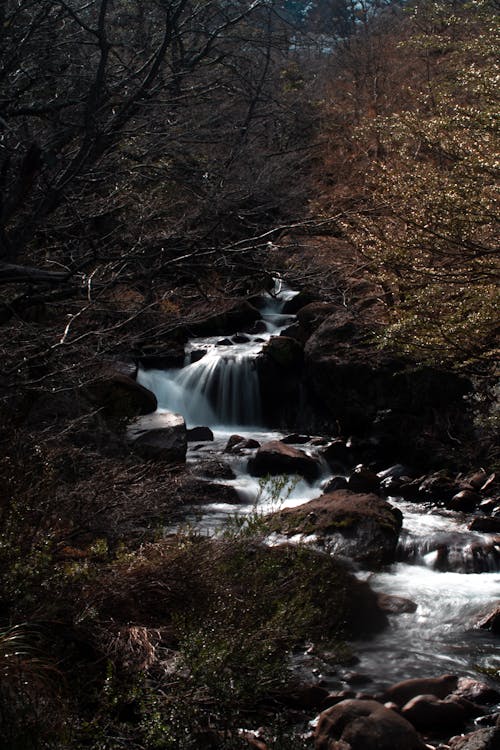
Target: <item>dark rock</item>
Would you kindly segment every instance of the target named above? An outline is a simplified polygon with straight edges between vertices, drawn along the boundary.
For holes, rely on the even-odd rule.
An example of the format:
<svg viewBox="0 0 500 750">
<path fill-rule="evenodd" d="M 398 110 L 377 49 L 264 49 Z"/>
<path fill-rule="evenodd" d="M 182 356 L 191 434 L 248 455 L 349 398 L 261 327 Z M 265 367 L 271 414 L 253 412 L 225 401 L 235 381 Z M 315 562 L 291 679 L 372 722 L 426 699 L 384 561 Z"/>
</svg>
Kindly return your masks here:
<svg viewBox="0 0 500 750">
<path fill-rule="evenodd" d="M 278 441 L 271 441 L 262 445 L 257 451 L 254 457 L 248 461 L 248 471 L 253 476 L 261 477 L 269 475 L 288 474 L 297 474 L 311 481 L 317 478 L 320 472 L 317 460 L 298 449 Z"/>
<path fill-rule="evenodd" d="M 345 700 L 355 698 L 355 692 L 351 690 L 342 690 L 338 691 L 330 692 L 323 702 L 322 708 L 325 710 Z"/>
<path fill-rule="evenodd" d="M 283 313 L 294 315 L 306 306 L 317 301 L 317 294 L 310 290 L 306 289 L 302 290 L 291 299 L 287 300 L 283 308 Z"/>
<path fill-rule="evenodd" d="M 376 474 L 365 467 L 361 465 L 358 465 L 348 479 L 348 489 L 353 492 L 364 493 L 369 492 L 378 493 L 380 486 L 380 479 Z"/>
<path fill-rule="evenodd" d="M 469 513 L 473 512 L 481 501 L 481 496 L 473 490 L 462 489 L 452 497 L 450 501 L 447 503 L 447 507 L 452 510 Z"/>
<path fill-rule="evenodd" d="M 259 448 L 260 444 L 255 440 L 251 438 L 246 438 L 237 434 L 230 436 L 224 450 L 225 453 L 233 453 L 237 454 L 242 452 L 245 449 L 250 449 Z"/>
<path fill-rule="evenodd" d="M 484 617 L 477 623 L 477 627 L 481 629 L 488 630 L 497 635 L 500 635 L 500 603 L 488 614 Z"/>
<path fill-rule="evenodd" d="M 237 505 L 242 502 L 235 488 L 229 485 L 213 482 L 208 482 L 197 477 L 187 477 L 182 484 L 182 497 L 183 503 L 187 506 L 199 506 L 214 503 L 224 503 L 230 505 Z"/>
<path fill-rule="evenodd" d="M 291 425 L 297 424 L 299 416 L 301 399 L 303 355 L 302 347 L 297 341 L 287 336 L 279 336 L 271 339 L 263 348 L 256 360 L 256 368 L 258 373 L 263 414 L 265 414 L 269 424 L 289 430 Z"/>
<path fill-rule="evenodd" d="M 210 441 L 214 441 L 214 436 L 213 431 L 207 426 L 197 426 L 187 430 L 187 442 Z"/>
<path fill-rule="evenodd" d="M 351 463 L 352 455 L 344 440 L 339 438 L 334 440 L 321 451 L 321 456 L 328 463 L 330 467 L 337 467 L 338 465 L 345 466 Z"/>
<path fill-rule="evenodd" d="M 484 728 L 474 732 L 458 737 L 454 737 L 449 740 L 448 746 L 449 750 L 497 750 L 500 746 L 500 727 L 494 727 L 492 728 Z"/>
<path fill-rule="evenodd" d="M 457 688 L 458 681 L 458 677 L 454 675 L 446 674 L 439 677 L 423 678 L 416 678 L 408 679 L 392 685 L 385 692 L 383 697 L 385 701 L 390 701 L 396 703 L 400 708 L 413 698 L 419 695 L 427 695 L 431 694 L 437 698 L 443 699 Z"/>
<path fill-rule="evenodd" d="M 500 476 L 496 473 L 492 473 L 486 480 L 482 486 L 480 490 L 484 493 L 488 492 L 489 493 L 495 488 L 500 489 L 499 484 L 500 486 Z"/>
<path fill-rule="evenodd" d="M 401 715 L 411 723 L 418 731 L 445 732 L 456 732 L 463 728 L 468 717 L 467 711 L 460 703 L 450 700 L 441 700 L 432 695 L 421 694 L 413 698 L 404 705 L 401 710 Z"/>
<path fill-rule="evenodd" d="M 157 409 L 157 400 L 153 393 L 128 376 L 116 372 L 97 380 L 85 387 L 84 392 L 91 402 L 101 408 L 106 416 L 116 418 L 128 418 L 151 413 Z"/>
<path fill-rule="evenodd" d="M 420 739 L 414 727 L 405 719 L 395 712 L 372 700 L 365 700 L 347 699 L 321 713 L 314 733 L 316 750 L 336 750 L 343 747 L 357 750 L 425 750 L 425 745 Z M 346 744 L 336 744 L 336 740 Z"/>
<path fill-rule="evenodd" d="M 232 340 L 228 338 L 226 338 L 219 340 L 217 343 L 217 345 L 222 346 L 233 346 L 233 342 Z"/>
<path fill-rule="evenodd" d="M 331 315 L 340 310 L 344 310 L 343 306 L 336 303 L 316 301 L 312 301 L 297 311 L 297 319 L 304 339 L 306 339 Z"/>
<path fill-rule="evenodd" d="M 458 487 L 455 481 L 450 478 L 443 472 L 437 472 L 425 478 L 421 483 L 419 487 L 419 493 L 421 496 L 434 501 L 449 502 L 453 496 L 457 493 Z"/>
<path fill-rule="evenodd" d="M 500 533 L 500 517 L 477 516 L 469 523 L 468 528 L 474 531 L 479 531 L 487 533 Z"/>
<path fill-rule="evenodd" d="M 257 320 L 261 317 L 258 310 L 245 300 L 243 300 L 199 322 L 190 324 L 188 332 L 190 336 L 212 336 L 219 335 L 226 336 L 248 328 Z"/>
<path fill-rule="evenodd" d="M 375 565 L 394 561 L 395 551 L 402 522 L 402 515 L 399 510 L 372 494 L 355 494 L 345 489 L 322 496 L 300 506 L 281 510 L 270 517 L 271 529 L 290 536 L 297 534 L 314 534 L 327 539 L 334 551 L 364 564 Z"/>
<path fill-rule="evenodd" d="M 342 476 L 336 476 L 328 480 L 326 484 L 322 487 L 324 494 L 329 494 L 338 490 L 347 490 L 348 486 L 347 479 Z"/>
<path fill-rule="evenodd" d="M 230 480 L 235 478 L 235 474 L 229 464 L 215 458 L 209 458 L 209 459 L 197 461 L 193 470 L 197 475 L 211 479 L 219 479 Z"/>
<path fill-rule="evenodd" d="M 417 604 L 411 600 L 403 597 L 382 593 L 378 593 L 378 602 L 381 609 L 388 614 L 394 614 L 411 613 L 417 611 Z"/>
<path fill-rule="evenodd" d="M 180 415 L 169 412 L 152 414 L 138 418 L 127 427 L 127 439 L 134 451 L 144 458 L 160 460 L 176 463 L 185 461 L 187 446 L 187 434 L 184 418 Z"/>
<path fill-rule="evenodd" d="M 479 510 L 484 513 L 488 515 L 496 512 L 499 508 L 499 506 L 495 500 L 491 498 L 484 498 L 479 505 Z"/>
<path fill-rule="evenodd" d="M 377 472 L 377 476 L 382 480 L 387 478 L 400 479 L 403 477 L 407 477 L 409 473 L 407 467 L 401 464 L 396 464 L 384 470 Z"/>
<path fill-rule="evenodd" d="M 245 334 L 237 333 L 232 338 L 233 343 L 238 344 L 247 343 L 251 340 L 249 336 Z"/>
<path fill-rule="evenodd" d="M 206 349 L 197 349 L 199 350 L 195 350 L 191 351 L 189 360 L 191 365 L 192 364 L 199 361 L 206 355 L 207 351 Z"/>
<path fill-rule="evenodd" d="M 304 444 L 310 442 L 310 437 L 307 435 L 302 435 L 297 433 L 293 433 L 282 438 L 281 441 L 286 444 Z"/>
<path fill-rule="evenodd" d="M 482 489 L 484 485 L 488 478 L 487 473 L 482 469 L 467 476 L 464 481 L 471 486 L 474 490 L 478 491 Z"/>
<path fill-rule="evenodd" d="M 458 681 L 458 685 L 454 693 L 456 695 L 481 706 L 494 705 L 500 702 L 500 692 L 484 683 L 468 677 L 461 677 Z M 499 613 L 500 615 L 500 606 Z"/>
<path fill-rule="evenodd" d="M 323 707 L 325 701 L 329 694 L 327 688 L 314 684 L 312 685 L 301 685 L 293 687 L 279 695 L 279 698 L 285 702 L 285 704 L 295 709 L 308 712 L 319 710 Z"/>
</svg>

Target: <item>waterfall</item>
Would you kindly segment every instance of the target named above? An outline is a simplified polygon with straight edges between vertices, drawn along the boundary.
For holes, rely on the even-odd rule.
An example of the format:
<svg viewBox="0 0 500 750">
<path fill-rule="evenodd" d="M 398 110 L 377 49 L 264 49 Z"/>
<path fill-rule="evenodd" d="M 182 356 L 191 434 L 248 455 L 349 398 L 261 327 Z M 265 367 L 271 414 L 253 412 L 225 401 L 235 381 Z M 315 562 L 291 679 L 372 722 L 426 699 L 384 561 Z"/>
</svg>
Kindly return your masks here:
<svg viewBox="0 0 500 750">
<path fill-rule="evenodd" d="M 137 379 L 139 383 L 153 392 L 158 399 L 158 408 L 176 412 L 183 415 L 188 426 L 206 425 L 212 427 L 257 427 L 262 425 L 263 418 L 262 414 L 259 381 L 256 360 L 266 342 L 293 322 L 296 316 L 283 314 L 284 303 L 298 293 L 290 290 L 280 282 L 273 295 L 266 294 L 260 307 L 262 330 L 258 334 L 246 333 L 242 336 L 194 338 L 186 346 L 186 364 L 183 368 L 163 370 L 139 368 Z M 203 354 L 192 362 L 191 353 Z"/>
</svg>

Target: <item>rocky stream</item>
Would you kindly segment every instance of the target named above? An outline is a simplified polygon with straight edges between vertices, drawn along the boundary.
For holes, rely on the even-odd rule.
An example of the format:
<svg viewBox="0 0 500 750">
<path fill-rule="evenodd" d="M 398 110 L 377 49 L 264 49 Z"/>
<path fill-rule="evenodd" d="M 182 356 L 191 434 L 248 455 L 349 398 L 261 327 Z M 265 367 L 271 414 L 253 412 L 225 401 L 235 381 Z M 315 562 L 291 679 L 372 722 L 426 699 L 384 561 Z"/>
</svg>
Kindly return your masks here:
<svg viewBox="0 0 500 750">
<path fill-rule="evenodd" d="M 264 514 L 269 520 L 268 545 L 302 541 L 348 561 L 348 565 L 377 592 L 388 626 L 355 643 L 356 664 L 333 667 L 311 648 L 296 656 L 294 666 L 317 691 L 315 745 L 319 750 L 378 749 L 409 750 L 429 746 L 463 750 L 500 748 L 500 730 L 497 726 L 500 698 L 488 676 L 499 669 L 500 595 L 500 510 L 496 477 L 483 468 L 452 477 L 438 470 L 439 455 L 430 472 L 421 472 L 421 415 L 436 408 L 433 400 L 459 399 L 463 396 L 458 378 L 442 383 L 435 373 L 402 374 L 395 370 L 388 386 L 379 378 L 384 362 L 370 372 L 352 360 L 352 352 L 363 350 L 356 321 L 346 318 L 343 309 L 328 310 L 329 329 L 324 322 L 304 343 L 308 362 L 323 362 L 314 399 L 303 388 L 303 332 L 315 312 L 314 304 L 304 305 L 299 295 L 278 281 L 275 291 L 255 301 L 256 318 L 238 330 L 191 337 L 186 345 L 184 365 L 166 368 L 141 365 L 136 380 L 156 396 L 159 410 L 152 416 L 143 417 L 130 429 L 130 438 L 141 450 L 184 454 L 194 474 L 207 482 L 205 504 L 191 508 L 185 519 L 204 533 L 217 534 L 229 518 Z M 337 349 L 337 358 L 325 363 L 324 344 Z M 342 434 L 347 422 L 364 438 Z M 400 405 L 406 398 L 411 405 L 402 416 Z M 350 349 L 348 366 L 338 358 Z M 374 426 L 369 434 L 361 429 L 366 422 Z"/>
</svg>

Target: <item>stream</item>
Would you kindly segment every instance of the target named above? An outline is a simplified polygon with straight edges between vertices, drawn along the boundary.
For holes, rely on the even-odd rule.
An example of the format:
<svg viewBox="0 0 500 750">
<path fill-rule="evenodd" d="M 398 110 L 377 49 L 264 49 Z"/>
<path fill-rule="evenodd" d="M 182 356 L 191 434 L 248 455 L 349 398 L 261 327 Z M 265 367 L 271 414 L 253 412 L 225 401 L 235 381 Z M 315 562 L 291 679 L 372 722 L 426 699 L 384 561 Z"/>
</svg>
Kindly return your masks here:
<svg viewBox="0 0 500 750">
<path fill-rule="evenodd" d="M 355 668 L 358 675 L 365 676 L 371 691 L 410 677 L 426 677 L 449 673 L 485 680 L 483 670 L 500 668 L 500 651 L 494 635 L 487 631 L 475 629 L 474 625 L 500 598 L 500 563 L 498 555 L 486 551 L 494 535 L 468 531 L 464 514 L 437 508 L 429 503 L 413 503 L 389 496 L 388 501 L 401 509 L 404 519 L 398 553 L 398 562 L 379 573 L 356 571 L 376 590 L 410 599 L 418 605 L 415 612 L 390 616 L 390 626 L 381 634 L 366 642 L 356 642 L 355 651 L 360 660 Z M 246 471 L 248 459 L 256 449 L 245 449 L 238 455 L 223 453 L 229 437 L 236 434 L 262 443 L 285 437 L 283 433 L 264 427 L 255 360 L 269 339 L 278 335 L 294 322 L 295 316 L 283 314 L 284 306 L 296 293 L 279 282 L 275 292 L 265 297 L 257 333 L 192 339 L 186 346 L 184 368 L 168 370 L 139 369 L 138 382 L 155 393 L 160 410 L 182 413 L 189 428 L 201 425 L 210 426 L 214 433 L 214 441 L 189 443 L 187 461 L 196 464 L 203 458 L 222 458 L 231 465 L 235 478 L 223 481 L 237 489 L 241 502 L 238 506 L 216 503 L 194 510 L 186 521 L 195 524 L 203 533 L 214 534 L 235 514 L 267 513 L 279 508 L 297 506 L 319 496 L 332 473 L 325 464 L 322 476 L 310 485 L 304 479 L 285 481 L 278 498 L 276 481 L 269 484 L 248 475 Z M 349 685 L 347 670 L 329 673 L 327 666 L 321 676 L 330 689 L 342 689 Z M 449 549 L 445 567 L 440 559 L 439 549 L 446 538 Z M 315 444 L 302 442 L 295 446 L 314 456 Z"/>
</svg>

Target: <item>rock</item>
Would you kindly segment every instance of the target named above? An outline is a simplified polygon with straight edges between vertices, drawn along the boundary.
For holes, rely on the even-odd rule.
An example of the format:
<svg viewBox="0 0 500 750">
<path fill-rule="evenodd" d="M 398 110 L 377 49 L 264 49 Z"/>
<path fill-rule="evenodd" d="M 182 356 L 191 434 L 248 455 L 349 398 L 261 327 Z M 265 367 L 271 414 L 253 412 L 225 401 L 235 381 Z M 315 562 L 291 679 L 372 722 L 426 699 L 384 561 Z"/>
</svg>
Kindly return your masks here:
<svg viewBox="0 0 500 750">
<path fill-rule="evenodd" d="M 313 301 L 303 306 L 297 312 L 297 318 L 302 339 L 305 340 L 332 314 L 341 309 L 345 309 L 340 304 L 329 302 Z"/>
<path fill-rule="evenodd" d="M 481 706 L 494 705 L 500 702 L 500 692 L 486 684 L 472 678 L 462 677 L 458 681 L 458 685 L 454 693 L 456 695 Z M 499 613 L 500 615 L 500 606 Z"/>
<path fill-rule="evenodd" d="M 259 442 L 253 439 L 249 439 L 239 435 L 234 435 L 230 436 L 224 450 L 225 453 L 232 453 L 236 454 L 241 453 L 245 449 L 252 449 L 261 447 Z"/>
<path fill-rule="evenodd" d="M 395 551 L 402 522 L 402 513 L 374 494 L 356 494 L 346 490 L 340 490 L 322 496 L 300 506 L 281 510 L 270 517 L 271 529 L 290 536 L 297 534 L 314 534 L 327 539 L 334 552 L 345 555 L 364 564 L 376 565 L 394 561 Z"/>
<path fill-rule="evenodd" d="M 194 350 L 190 352 L 189 360 L 190 364 L 193 364 L 201 360 L 207 354 L 207 350 L 205 349 L 197 349 L 199 350 Z"/>
<path fill-rule="evenodd" d="M 309 442 L 311 438 L 307 435 L 304 435 L 296 433 L 291 434 L 286 436 L 281 439 L 281 442 L 288 444 L 304 444 Z"/>
<path fill-rule="evenodd" d="M 153 393 L 126 375 L 119 373 L 111 373 L 86 386 L 84 392 L 92 403 L 103 409 L 106 416 L 116 418 L 127 418 L 153 413 L 157 407 L 157 400 Z"/>
<path fill-rule="evenodd" d="M 442 733 L 447 732 L 458 732 L 464 725 L 468 717 L 466 709 L 460 703 L 450 700 L 441 700 L 432 695 L 418 695 L 406 703 L 401 710 L 401 715 L 405 718 L 419 731 L 425 732 L 429 731 Z"/>
<path fill-rule="evenodd" d="M 351 452 L 344 440 L 339 438 L 332 442 L 323 449 L 322 449 L 320 454 L 324 460 L 328 463 L 329 466 L 335 470 L 338 469 L 339 465 L 344 467 L 351 463 Z"/>
<path fill-rule="evenodd" d="M 303 355 L 302 346 L 293 338 L 286 336 L 279 336 L 271 339 L 263 348 L 256 360 L 256 366 L 259 378 L 262 409 L 269 423 L 288 431 L 291 425 L 297 424 L 299 408 L 301 398 Z"/>
<path fill-rule="evenodd" d="M 235 478 L 235 474 L 230 465 L 223 461 L 213 458 L 198 460 L 194 466 L 193 471 L 199 476 L 210 479 L 219 479 L 230 480 Z"/>
<path fill-rule="evenodd" d="M 306 306 L 317 301 L 317 296 L 315 292 L 307 289 L 304 289 L 285 302 L 282 313 L 294 315 Z"/>
<path fill-rule="evenodd" d="M 197 336 L 214 336 L 218 335 L 225 336 L 235 333 L 239 331 L 248 329 L 254 322 L 260 318 L 260 314 L 258 310 L 245 300 L 231 305 L 226 309 L 214 314 L 202 321 L 190 324 L 188 333 L 190 337 Z"/>
<path fill-rule="evenodd" d="M 378 493 L 380 486 L 380 478 L 373 472 L 361 465 L 358 465 L 348 479 L 348 489 L 357 493 Z"/>
<path fill-rule="evenodd" d="M 348 483 L 346 478 L 342 476 L 336 476 L 327 481 L 324 487 L 322 487 L 324 494 L 329 494 L 338 490 L 348 490 Z"/>
<path fill-rule="evenodd" d="M 497 635 L 500 635 L 500 604 L 495 607 L 495 609 L 480 620 L 477 624 L 477 628 L 488 630 Z"/>
<path fill-rule="evenodd" d="M 425 478 L 421 483 L 419 487 L 419 494 L 423 497 L 436 501 L 447 502 L 457 493 L 458 487 L 455 481 L 450 478 L 443 472 L 437 472 Z"/>
<path fill-rule="evenodd" d="M 417 604 L 411 600 L 403 597 L 382 593 L 378 593 L 378 603 L 381 609 L 388 614 L 394 614 L 411 613 L 417 611 Z"/>
<path fill-rule="evenodd" d="M 479 491 L 483 486 L 487 480 L 488 476 L 487 472 L 482 469 L 467 476 L 464 481 L 468 484 L 475 490 Z"/>
<path fill-rule="evenodd" d="M 232 486 L 215 482 L 211 482 L 195 477 L 188 476 L 184 480 L 181 486 L 183 503 L 188 506 L 193 506 L 204 505 L 214 503 L 224 503 L 230 505 L 236 505 L 241 503 L 241 500 L 236 489 Z"/>
<path fill-rule="evenodd" d="M 381 480 L 389 478 L 400 479 L 403 477 L 407 477 L 409 473 L 407 467 L 401 464 L 396 464 L 384 470 L 377 472 L 377 476 Z"/>
<path fill-rule="evenodd" d="M 232 339 L 233 343 L 238 344 L 247 343 L 251 340 L 249 335 L 240 333 L 238 333 L 234 335 L 233 334 Z"/>
<path fill-rule="evenodd" d="M 311 482 L 319 476 L 320 470 L 317 460 L 309 456 L 303 451 L 278 441 L 271 441 L 262 445 L 257 451 L 254 457 L 248 461 L 248 472 L 253 476 L 261 477 L 269 475 L 288 474 L 298 474 Z"/>
<path fill-rule="evenodd" d="M 473 490 L 464 489 L 456 493 L 447 504 L 447 509 L 469 513 L 474 512 L 481 500 L 481 496 Z"/>
<path fill-rule="evenodd" d="M 180 415 L 169 412 L 162 412 L 140 417 L 130 424 L 127 429 L 127 439 L 134 451 L 144 458 L 167 461 L 172 463 L 185 461 L 187 446 L 187 432 L 184 418 Z"/>
<path fill-rule="evenodd" d="M 500 476 L 496 473 L 492 473 L 488 477 L 484 483 L 481 487 L 481 491 L 485 493 L 490 492 L 496 487 L 498 490 L 500 482 Z"/>
<path fill-rule="evenodd" d="M 295 709 L 308 712 L 319 710 L 323 707 L 325 701 L 329 694 L 328 689 L 315 684 L 310 685 L 303 685 L 293 686 L 279 695 L 279 698 L 283 700 L 287 705 Z"/>
<path fill-rule="evenodd" d="M 314 734 L 316 750 L 337 750 L 343 746 L 335 741 L 339 741 L 352 750 L 425 750 L 425 746 L 412 725 L 405 719 L 376 701 L 372 700 L 365 700 L 347 699 L 321 713 Z"/>
<path fill-rule="evenodd" d="M 449 740 L 448 746 L 449 750 L 498 750 L 500 747 L 500 727 L 486 728 L 458 737 L 454 737 Z"/>
<path fill-rule="evenodd" d="M 213 431 L 207 426 L 196 426 L 198 427 L 191 428 L 187 430 L 187 442 L 193 442 L 214 441 L 214 436 Z"/>
<path fill-rule="evenodd" d="M 500 517 L 476 516 L 471 521 L 468 526 L 469 530 L 478 531 L 489 533 L 500 533 Z"/>
<path fill-rule="evenodd" d="M 446 674 L 439 677 L 423 678 L 416 678 L 408 679 L 392 685 L 384 692 L 384 701 L 392 701 L 401 707 L 413 698 L 419 695 L 432 695 L 438 698 L 443 699 L 457 688 L 458 681 L 458 677 L 454 675 Z"/>
</svg>

